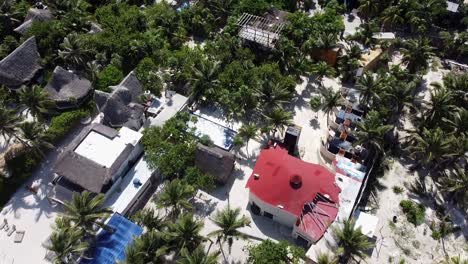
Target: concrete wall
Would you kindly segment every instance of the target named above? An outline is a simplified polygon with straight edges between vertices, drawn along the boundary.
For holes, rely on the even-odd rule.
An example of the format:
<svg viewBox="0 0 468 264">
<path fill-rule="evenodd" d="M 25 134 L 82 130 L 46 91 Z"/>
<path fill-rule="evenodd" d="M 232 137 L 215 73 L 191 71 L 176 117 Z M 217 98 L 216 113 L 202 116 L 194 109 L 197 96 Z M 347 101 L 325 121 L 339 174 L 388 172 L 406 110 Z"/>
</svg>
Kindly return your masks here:
<svg viewBox="0 0 468 264">
<path fill-rule="evenodd" d="M 262 216 L 264 212 L 267 212 L 273 215 L 273 220 L 284 225 L 291 227 L 295 225 L 297 217 L 294 215 L 276 206 L 273 206 L 269 204 L 264 202 L 253 194 L 252 192 L 249 192 L 249 204 L 255 203 L 261 210 L 261 212 Z"/>
</svg>

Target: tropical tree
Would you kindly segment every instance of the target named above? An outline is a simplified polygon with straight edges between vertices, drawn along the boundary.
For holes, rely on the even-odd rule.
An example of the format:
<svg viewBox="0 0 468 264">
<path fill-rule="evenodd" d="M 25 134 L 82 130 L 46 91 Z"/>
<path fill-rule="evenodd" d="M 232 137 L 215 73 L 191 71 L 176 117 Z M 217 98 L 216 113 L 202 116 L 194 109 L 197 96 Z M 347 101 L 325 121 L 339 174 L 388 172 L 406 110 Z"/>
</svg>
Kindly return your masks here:
<svg viewBox="0 0 468 264">
<path fill-rule="evenodd" d="M 58 229 L 51 234 L 50 239 L 50 243 L 45 247 L 50 251 L 54 252 L 54 256 L 53 263 L 58 264 L 63 264 L 74 263 L 72 259 L 77 256 L 81 255 L 88 247 L 88 243 L 82 241 L 83 231 L 77 228 L 71 227 L 64 228 Z"/>
<path fill-rule="evenodd" d="M 191 210 L 193 206 L 188 201 L 193 195 L 195 191 L 193 187 L 183 182 L 178 179 L 175 179 L 170 182 L 166 184 L 163 191 L 157 198 L 158 199 L 156 203 L 159 209 L 160 208 L 170 209 L 169 215 L 171 219 L 175 219 L 179 213 L 183 210 Z"/>
<path fill-rule="evenodd" d="M 321 110 L 325 112 L 327 120 L 327 128 L 329 124 L 328 120 L 330 113 L 336 108 L 344 104 L 344 99 L 339 91 L 336 92 L 331 89 L 333 88 L 326 88 L 321 91 L 322 99 L 322 101 Z"/>
<path fill-rule="evenodd" d="M 337 264 L 337 260 L 331 256 L 329 252 L 320 252 L 317 257 L 317 264 Z"/>
<path fill-rule="evenodd" d="M 372 0 L 359 0 L 359 5 L 358 9 L 360 13 L 363 17 L 367 18 L 375 16 L 379 9 L 378 1 Z"/>
<path fill-rule="evenodd" d="M 14 137 L 18 138 L 17 130 L 23 119 L 22 118 L 14 109 L 9 109 L 2 105 L 0 105 L 0 132 L 5 139 L 11 138 Z"/>
<path fill-rule="evenodd" d="M 321 61 L 316 64 L 312 66 L 311 71 L 312 74 L 315 75 L 318 82 L 322 87 L 323 85 L 323 78 L 326 77 L 333 77 L 335 74 L 336 73 L 334 68 L 325 62 L 323 61 Z"/>
<path fill-rule="evenodd" d="M 360 98 L 360 103 L 367 108 L 371 107 L 372 104 L 381 99 L 379 95 L 381 88 L 381 77 L 375 76 L 371 73 L 366 72 L 364 75 L 357 80 L 356 88 L 359 90 Z"/>
<path fill-rule="evenodd" d="M 125 261 L 120 262 L 119 264 L 146 264 L 150 263 L 155 264 L 162 264 L 166 263 L 164 256 L 168 252 L 167 243 L 163 236 L 163 233 L 154 230 L 150 230 L 149 232 L 144 233 L 139 237 L 135 238 L 132 244 L 126 248 L 126 257 Z"/>
<path fill-rule="evenodd" d="M 263 90 L 257 93 L 260 94 L 260 99 L 265 103 L 261 104 L 261 109 L 267 109 L 278 108 L 283 107 L 284 104 L 290 102 L 293 97 L 292 92 L 288 88 L 283 86 L 282 83 L 277 82 L 273 83 L 271 80 L 267 80 L 263 86 Z"/>
<path fill-rule="evenodd" d="M 244 124 L 239 130 L 237 135 L 245 141 L 247 142 L 246 144 L 247 154 L 248 156 L 248 145 L 250 140 L 256 138 L 258 129 L 256 124 L 254 123 L 247 123 L 249 124 Z"/>
<path fill-rule="evenodd" d="M 49 98 L 49 94 L 43 90 L 40 86 L 36 85 L 31 86 L 33 87 L 28 87 L 24 86 L 18 91 L 19 99 L 20 103 L 27 107 L 26 113 L 30 113 L 36 120 L 41 119 L 42 114 L 46 113 L 54 106 L 54 102 Z"/>
<path fill-rule="evenodd" d="M 182 258 L 176 262 L 178 263 L 176 264 L 214 264 L 218 263 L 218 258 L 220 253 L 219 251 L 209 254 L 204 250 L 203 246 L 198 246 L 195 250 L 191 251 L 187 250 L 187 248 L 182 248 L 181 253 Z"/>
<path fill-rule="evenodd" d="M 64 208 L 64 212 L 63 217 L 65 220 L 70 222 L 80 230 L 82 230 L 84 234 L 88 235 L 92 235 L 95 233 L 94 228 L 96 226 L 107 230 L 109 228 L 104 224 L 104 220 L 113 212 L 110 209 L 103 206 L 104 204 L 105 196 L 102 194 L 95 195 L 87 191 L 85 191 L 80 194 L 77 193 L 73 194 L 72 200 L 68 201 L 63 204 Z"/>
<path fill-rule="evenodd" d="M 192 87 L 190 94 L 195 100 L 199 99 L 203 96 L 208 99 L 212 100 L 212 96 L 214 96 L 219 82 L 217 78 L 220 67 L 220 61 L 213 61 L 205 59 L 198 65 L 194 65 L 192 68 L 192 76 L 190 80 Z"/>
<path fill-rule="evenodd" d="M 86 48 L 80 36 L 76 33 L 72 33 L 64 38 L 63 43 L 60 44 L 60 49 L 58 52 L 60 58 L 68 65 L 76 69 L 82 69 L 86 64 L 86 63 L 93 53 L 91 49 Z"/>
<path fill-rule="evenodd" d="M 443 117 L 442 120 L 452 128 L 454 134 L 460 134 L 465 132 L 468 131 L 468 109 L 459 107 L 451 113 L 450 114 L 449 118 L 447 118 Z"/>
<path fill-rule="evenodd" d="M 43 125 L 36 122 L 24 122 L 19 125 L 19 130 L 22 138 L 28 147 L 32 148 L 35 152 L 45 158 L 44 150 L 46 150 L 54 148 L 53 144 L 48 141 Z"/>
<path fill-rule="evenodd" d="M 443 172 L 443 177 L 441 181 L 441 189 L 446 192 L 450 195 L 450 200 L 462 208 L 468 208 L 468 174 L 466 168 L 460 167 L 456 167 L 452 170 L 447 170 Z"/>
<path fill-rule="evenodd" d="M 289 112 L 281 108 L 273 108 L 272 110 L 265 114 L 263 114 L 269 126 L 271 126 L 274 130 L 273 136 L 275 136 L 276 131 L 278 130 L 281 132 L 283 132 L 284 127 L 289 125 L 292 124 L 292 116 L 291 112 Z"/>
<path fill-rule="evenodd" d="M 222 244 L 228 242 L 229 254 L 231 251 L 232 246 L 235 239 L 247 239 L 247 235 L 238 230 L 243 227 L 250 226 L 251 222 L 249 218 L 243 215 L 241 217 L 241 212 L 240 208 L 231 209 L 228 204 L 226 208 L 217 211 L 214 216 L 211 220 L 219 227 L 219 229 L 209 233 L 208 236 L 216 238 L 216 243 L 220 244 L 221 251 L 224 255 L 222 248 Z"/>
<path fill-rule="evenodd" d="M 384 26 L 389 28 L 390 29 L 394 28 L 395 26 L 400 25 L 404 23 L 404 19 L 401 13 L 401 9 L 397 6 L 390 6 L 384 10 L 381 17 L 381 21 L 383 25 Z"/>
<path fill-rule="evenodd" d="M 385 135 L 392 129 L 392 125 L 384 125 L 383 121 L 378 112 L 374 111 L 370 111 L 366 117 L 364 121 L 357 123 L 357 127 L 356 136 L 359 139 L 354 143 L 357 145 L 363 145 L 367 147 L 371 151 L 375 154 L 383 153 L 384 151 Z"/>
<path fill-rule="evenodd" d="M 374 246 L 368 239 L 367 236 L 363 234 L 360 227 L 356 227 L 356 223 L 354 219 L 350 219 L 343 222 L 343 226 L 341 228 L 337 227 L 332 227 L 333 234 L 338 244 L 337 254 L 339 254 L 339 263 L 348 263 L 351 259 L 357 262 L 356 257 L 360 259 L 366 258 L 366 251 Z"/>
<path fill-rule="evenodd" d="M 186 214 L 184 215 L 180 215 L 178 219 L 173 223 L 169 224 L 166 234 L 167 239 L 171 248 L 179 255 L 182 249 L 186 249 L 190 252 L 192 252 L 204 241 L 204 237 L 200 233 L 205 223 L 196 219 L 190 214 Z"/>
<path fill-rule="evenodd" d="M 253 264 L 283 263 L 296 264 L 303 263 L 305 258 L 305 253 L 303 248 L 295 246 L 291 244 L 286 241 L 275 242 L 269 239 L 267 239 L 258 244 L 247 247 L 249 255 L 246 263 Z"/>
<path fill-rule="evenodd" d="M 428 166 L 428 165 L 436 167 L 440 166 L 442 162 L 453 156 L 451 145 L 451 141 L 455 139 L 446 135 L 441 128 L 437 127 L 437 128 L 431 130 L 423 128 L 421 133 L 410 131 L 411 135 L 407 138 L 407 142 L 411 144 L 406 148 L 410 152 L 410 156 L 417 161 L 419 165 Z"/>
<path fill-rule="evenodd" d="M 146 208 L 142 210 L 141 210 L 136 213 L 131 217 L 134 222 L 149 229 L 150 230 L 155 230 L 162 231 L 167 225 L 167 223 L 165 219 L 157 213 L 156 213 L 154 209 L 150 208 Z"/>
<path fill-rule="evenodd" d="M 431 124 L 436 124 L 442 120 L 442 118 L 455 111 L 456 109 L 452 102 L 454 97 L 453 93 L 445 88 L 439 87 L 431 91 L 431 96 L 429 101 L 426 106 L 428 110 L 424 113 L 426 117 Z"/>
<path fill-rule="evenodd" d="M 429 40 L 425 38 L 419 38 L 417 39 L 411 39 L 405 42 L 404 46 L 401 50 L 402 55 L 403 55 L 402 59 L 402 63 L 405 63 L 410 73 L 415 73 L 420 70 L 425 70 L 428 66 L 428 60 L 434 55 L 432 46 L 430 44 Z"/>
<path fill-rule="evenodd" d="M 389 99 L 388 101 L 392 106 L 394 114 L 400 115 L 405 107 L 412 109 L 416 109 L 415 105 L 419 104 L 422 99 L 414 95 L 416 87 L 416 82 L 410 82 L 408 83 L 404 82 L 397 81 L 390 83 L 390 85 L 385 85 L 383 91 L 383 96 Z"/>
<path fill-rule="evenodd" d="M 441 89 L 445 88 L 446 89 L 453 94 L 453 100 L 458 106 L 467 105 L 468 103 L 468 73 L 460 74 L 447 73 L 443 78 L 443 84 L 436 82 L 430 84 L 436 89 Z"/>
</svg>

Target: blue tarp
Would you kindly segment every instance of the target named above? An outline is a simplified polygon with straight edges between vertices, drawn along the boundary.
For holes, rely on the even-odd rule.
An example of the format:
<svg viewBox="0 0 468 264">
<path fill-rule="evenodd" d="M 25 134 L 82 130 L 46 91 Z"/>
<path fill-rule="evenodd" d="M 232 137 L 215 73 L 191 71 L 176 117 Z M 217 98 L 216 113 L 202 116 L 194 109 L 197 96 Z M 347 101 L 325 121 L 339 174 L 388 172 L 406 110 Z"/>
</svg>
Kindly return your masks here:
<svg viewBox="0 0 468 264">
<path fill-rule="evenodd" d="M 119 214 L 114 214 L 107 224 L 114 231 L 112 232 L 102 230 L 97 236 L 96 244 L 94 245 L 95 249 L 93 257 L 91 260 L 84 260 L 80 262 L 83 264 L 114 264 L 118 261 L 121 261 L 125 259 L 125 250 L 128 245 L 132 243 L 134 237 L 140 236 L 143 232 L 143 228 L 132 222 Z"/>
</svg>

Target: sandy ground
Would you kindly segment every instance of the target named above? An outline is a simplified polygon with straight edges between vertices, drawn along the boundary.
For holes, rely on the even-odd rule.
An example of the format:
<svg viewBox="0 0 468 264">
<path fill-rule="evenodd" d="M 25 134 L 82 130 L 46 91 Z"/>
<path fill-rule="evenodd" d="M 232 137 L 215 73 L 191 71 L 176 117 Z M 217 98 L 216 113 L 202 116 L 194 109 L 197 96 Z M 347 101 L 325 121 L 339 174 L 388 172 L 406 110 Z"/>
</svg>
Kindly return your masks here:
<svg viewBox="0 0 468 264">
<path fill-rule="evenodd" d="M 51 188 L 47 184 L 53 179 L 52 168 L 62 147 L 75 137 L 81 131 L 81 127 L 72 133 L 55 149 L 49 152 L 46 159 L 42 164 L 39 169 L 35 171 L 30 179 L 26 182 L 24 186 L 29 186 L 32 184 L 40 186 L 37 196 L 33 194 L 24 187 L 20 187 L 11 199 L 0 212 L 0 221 L 6 218 L 10 225 L 15 225 L 17 230 L 23 230 L 26 232 L 22 243 L 13 243 L 14 234 L 9 238 L 4 230 L 0 230 L 0 264 L 12 264 L 49 263 L 44 260 L 46 251 L 41 245 L 48 237 L 52 232 L 51 226 L 54 222 L 55 218 L 59 212 L 59 208 L 53 208 L 46 197 Z"/>
<path fill-rule="evenodd" d="M 409 171 L 405 161 L 401 160 L 395 160 L 390 170 L 386 172 L 383 178 L 378 181 L 385 187 L 378 195 L 377 200 L 378 208 L 375 213 L 379 219 L 379 223 L 376 231 L 377 241 L 376 248 L 370 262 L 373 263 L 380 263 L 384 262 L 393 263 L 397 263 L 401 259 L 405 259 L 406 263 L 437 263 L 444 258 L 444 253 L 441 241 L 434 240 L 431 236 L 430 223 L 434 220 L 438 221 L 435 215 L 433 203 L 428 199 L 422 199 L 412 192 L 408 191 L 407 187 L 420 177 L 421 171 L 413 172 Z M 465 242 L 468 237 L 468 225 L 464 215 L 459 211 L 447 205 L 446 208 L 448 212 L 455 224 L 463 228 L 461 232 L 449 235 L 445 240 L 445 250 L 451 256 L 455 256 L 459 255 L 466 259 L 468 258 L 468 244 Z M 426 209 L 426 222 L 417 227 L 407 221 L 399 206 L 399 202 L 405 199 L 409 199 L 425 205 Z M 449 71 L 441 69 L 433 69 L 423 76 L 423 84 L 418 95 L 426 102 L 430 100 L 430 92 L 434 89 L 430 84 L 434 82 L 442 82 L 442 77 Z M 395 186 L 404 187 L 404 192 L 400 194 L 395 194 L 391 188 Z M 406 118 L 404 124 L 405 129 L 410 129 L 413 127 L 408 118 Z M 398 216 L 398 222 L 394 225 L 390 224 L 393 216 Z M 427 178 L 426 182 L 429 186 L 433 186 L 432 182 Z"/>
</svg>

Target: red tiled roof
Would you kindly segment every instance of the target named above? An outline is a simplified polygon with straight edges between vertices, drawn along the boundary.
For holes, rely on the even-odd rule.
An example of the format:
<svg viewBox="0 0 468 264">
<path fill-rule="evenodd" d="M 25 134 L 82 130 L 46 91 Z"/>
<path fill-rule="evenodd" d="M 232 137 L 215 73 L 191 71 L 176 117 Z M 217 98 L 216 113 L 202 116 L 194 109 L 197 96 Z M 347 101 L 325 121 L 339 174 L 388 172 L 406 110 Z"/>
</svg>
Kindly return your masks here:
<svg viewBox="0 0 468 264">
<path fill-rule="evenodd" d="M 263 149 L 254 168 L 253 172 L 248 181 L 246 187 L 257 197 L 263 201 L 273 206 L 282 206 L 282 209 L 300 217 L 305 203 L 312 202 L 314 198 L 319 193 L 325 196 L 338 205 L 340 189 L 335 183 L 335 179 L 334 175 L 321 165 L 308 163 L 289 155 L 286 149 L 279 148 L 279 146 L 275 148 Z M 293 188 L 291 184 L 291 179 L 297 179 L 298 175 L 302 182 L 300 188 Z M 254 175 L 259 175 L 257 180 Z"/>
</svg>

